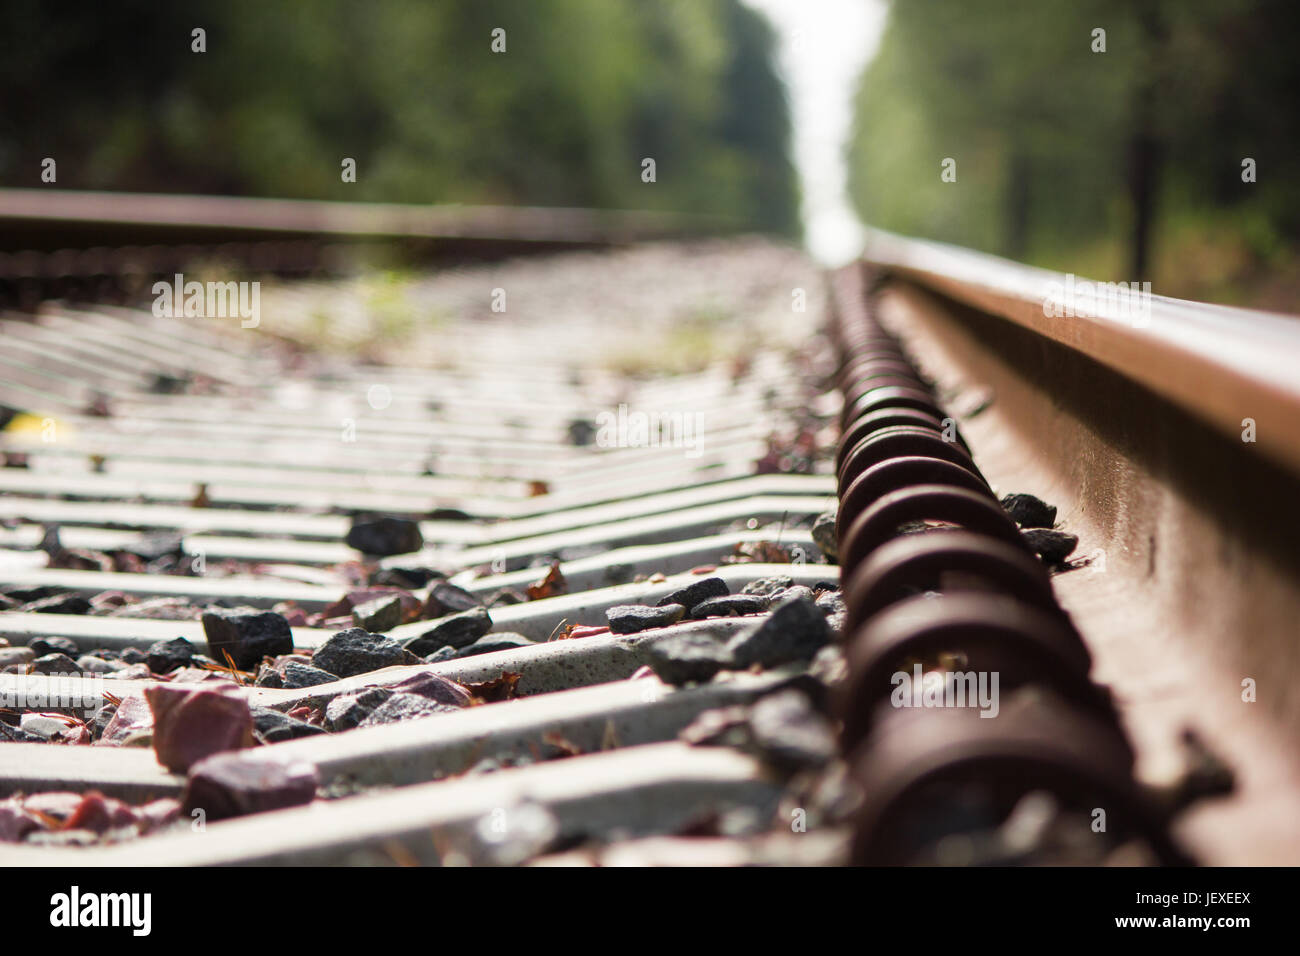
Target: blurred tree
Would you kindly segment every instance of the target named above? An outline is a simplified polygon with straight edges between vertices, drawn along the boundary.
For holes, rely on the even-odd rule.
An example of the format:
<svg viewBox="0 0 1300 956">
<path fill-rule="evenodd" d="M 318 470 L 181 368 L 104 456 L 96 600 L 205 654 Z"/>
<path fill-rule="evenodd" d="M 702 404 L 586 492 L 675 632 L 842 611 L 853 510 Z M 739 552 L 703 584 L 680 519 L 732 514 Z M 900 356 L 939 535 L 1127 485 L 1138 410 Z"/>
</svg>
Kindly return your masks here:
<svg viewBox="0 0 1300 956">
<path fill-rule="evenodd" d="M 1085 0 L 1067 5 L 1028 0 L 907 0 L 893 3 L 879 53 L 861 78 L 849 151 L 851 195 L 864 218 L 880 227 L 959 243 L 1060 268 L 1080 268 L 1079 251 L 1091 245 L 1108 251 L 1098 262 L 1115 278 L 1160 277 L 1195 285 L 1195 267 L 1174 261 L 1195 240 L 1226 244 L 1225 230 L 1258 261 L 1284 265 L 1283 249 L 1300 234 L 1300 118 L 1293 104 L 1300 87 L 1300 61 L 1292 51 L 1300 20 L 1300 5 L 1290 0 Z M 1241 182 L 1242 158 L 1268 156 L 1269 174 L 1254 185 Z M 948 156 L 957 160 L 957 183 L 940 181 L 940 162 Z M 1105 30 L 1105 52 L 1094 51 L 1096 29 Z"/>
<path fill-rule="evenodd" d="M 12 0 L 0 42 L 0 184 L 34 185 L 42 156 L 59 159 L 59 184 L 68 187 L 417 202 L 489 202 L 685 210 L 733 217 L 737 223 L 792 234 L 797 231 L 797 182 L 788 158 L 789 112 L 772 63 L 772 35 L 764 20 L 737 0 L 376 0 L 363 4 L 339 0 L 198 0 L 182 5 L 130 0 L 68 8 L 33 0 Z M 339 165 L 345 156 L 357 160 L 357 182 L 342 183 Z M 191 52 L 191 30 L 198 25 L 207 31 L 207 52 Z M 640 178 L 642 158 L 656 158 L 657 182 L 647 185 Z M 492 30 L 506 30 L 506 52 L 492 52 Z"/>
</svg>

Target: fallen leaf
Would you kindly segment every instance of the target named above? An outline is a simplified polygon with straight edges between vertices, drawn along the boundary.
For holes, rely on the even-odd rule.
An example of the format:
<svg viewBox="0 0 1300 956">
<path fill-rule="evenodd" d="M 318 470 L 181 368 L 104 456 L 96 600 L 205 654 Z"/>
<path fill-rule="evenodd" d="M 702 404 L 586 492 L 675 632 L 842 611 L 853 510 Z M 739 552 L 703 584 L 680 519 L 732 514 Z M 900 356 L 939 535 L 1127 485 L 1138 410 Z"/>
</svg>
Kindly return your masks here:
<svg viewBox="0 0 1300 956">
<path fill-rule="evenodd" d="M 560 570 L 560 562 L 557 560 L 552 562 L 549 571 L 542 580 L 525 588 L 529 600 L 534 600 L 551 597 L 568 593 L 568 585 Z"/>
<path fill-rule="evenodd" d="M 557 640 L 574 639 L 594 636 L 611 632 L 608 626 L 599 626 L 581 625 L 573 624 L 566 627 L 555 639 Z"/>
<path fill-rule="evenodd" d="M 582 749 L 554 730 L 544 733 L 542 739 L 544 743 L 558 749 L 561 753 L 549 759 L 560 759 L 567 757 L 579 756 L 583 753 Z"/>
<path fill-rule="evenodd" d="M 480 703 L 486 703 L 497 702 L 512 699 L 517 696 L 517 684 L 521 675 L 515 672 L 503 671 L 497 678 L 482 682 L 465 684 L 472 696 Z"/>
</svg>

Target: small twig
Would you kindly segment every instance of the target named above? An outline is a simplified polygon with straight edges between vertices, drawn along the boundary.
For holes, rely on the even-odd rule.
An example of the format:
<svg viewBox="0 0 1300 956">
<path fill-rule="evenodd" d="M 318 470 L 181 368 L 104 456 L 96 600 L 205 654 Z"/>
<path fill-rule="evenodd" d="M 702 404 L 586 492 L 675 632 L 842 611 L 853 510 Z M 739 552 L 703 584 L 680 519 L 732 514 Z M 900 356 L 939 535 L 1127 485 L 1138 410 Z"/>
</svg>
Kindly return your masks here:
<svg viewBox="0 0 1300 956">
<path fill-rule="evenodd" d="M 227 663 L 229 670 L 231 676 L 240 687 L 244 686 L 243 680 L 240 672 L 237 668 L 229 651 L 223 648 L 222 653 Z"/>
</svg>

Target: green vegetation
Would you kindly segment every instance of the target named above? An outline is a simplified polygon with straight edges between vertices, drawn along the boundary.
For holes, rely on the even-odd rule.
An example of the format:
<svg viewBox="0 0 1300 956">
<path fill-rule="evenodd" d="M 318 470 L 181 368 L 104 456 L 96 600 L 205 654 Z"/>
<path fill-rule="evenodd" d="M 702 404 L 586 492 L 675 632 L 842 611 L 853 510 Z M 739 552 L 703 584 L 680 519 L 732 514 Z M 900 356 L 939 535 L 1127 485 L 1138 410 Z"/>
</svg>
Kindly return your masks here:
<svg viewBox="0 0 1300 956">
<path fill-rule="evenodd" d="M 1300 288 L 1300 114 L 1295 105 L 1300 72 L 1293 39 L 1300 34 L 1300 5 L 1291 0 L 928 0 L 900 0 L 893 4 L 879 53 L 861 79 L 849 156 L 851 197 L 867 222 L 889 230 L 962 244 L 1035 264 L 1109 280 L 1151 280 L 1156 292 L 1295 310 Z M 941 182 L 941 161 L 956 159 L 956 183 Z M 1243 158 L 1255 159 L 1257 182 L 1243 182 Z M 1105 29 L 1105 52 L 1093 52 L 1096 28 Z"/>
<path fill-rule="evenodd" d="M 732 217 L 739 225 L 796 234 L 798 195 L 788 155 L 789 112 L 772 64 L 773 36 L 765 21 L 736 0 L 276 0 L 196 0 L 182 4 L 127 0 L 70 8 L 37 0 L 8 3 L 0 46 L 0 85 L 6 100 L 0 115 L 0 186 L 37 186 L 42 157 L 57 158 L 59 187 L 407 202 L 511 203 L 676 210 Z M 340 163 L 347 156 L 357 160 L 356 183 L 342 183 Z M 657 182 L 641 182 L 642 158 L 655 158 Z M 192 52 L 191 30 L 206 29 L 206 52 Z M 505 53 L 491 50 L 495 28 L 505 29 Z"/>
</svg>

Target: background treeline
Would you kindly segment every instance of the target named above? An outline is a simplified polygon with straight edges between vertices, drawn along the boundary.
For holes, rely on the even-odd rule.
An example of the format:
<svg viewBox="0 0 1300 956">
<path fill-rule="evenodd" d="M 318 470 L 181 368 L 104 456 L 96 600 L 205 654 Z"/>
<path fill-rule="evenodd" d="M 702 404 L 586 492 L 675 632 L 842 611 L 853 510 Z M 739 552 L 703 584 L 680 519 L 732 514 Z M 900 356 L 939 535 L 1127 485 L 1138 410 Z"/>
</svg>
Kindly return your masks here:
<svg viewBox="0 0 1300 956">
<path fill-rule="evenodd" d="M 512 203 L 681 210 L 735 217 L 745 225 L 797 233 L 798 187 L 788 156 L 789 120 L 785 94 L 772 65 L 774 39 L 766 21 L 735 0 L 199 0 L 179 4 L 137 0 L 79 4 L 13 0 L 5 5 L 0 43 L 0 186 L 37 186 L 42 157 L 57 159 L 59 187 L 414 202 Z M 641 183 L 641 158 L 657 160 L 657 183 Z M 357 183 L 340 182 L 342 158 L 357 160 Z M 192 28 L 206 28 L 207 53 L 191 53 Z M 506 53 L 491 52 L 491 30 L 506 29 Z"/>
<path fill-rule="evenodd" d="M 959 243 L 1041 265 L 1101 278 L 1153 280 L 1155 291 L 1296 311 L 1300 287 L 1300 100 L 1300 3 L 1292 0 L 895 0 L 879 52 L 861 79 L 849 156 L 851 197 L 865 220 L 882 228 Z M 946 156 L 956 159 L 957 182 L 940 182 L 940 163 Z M 1257 160 L 1257 183 L 1242 182 L 1242 160 Z M 1106 29 L 1106 53 L 1092 52 L 1094 28 Z"/>
</svg>

